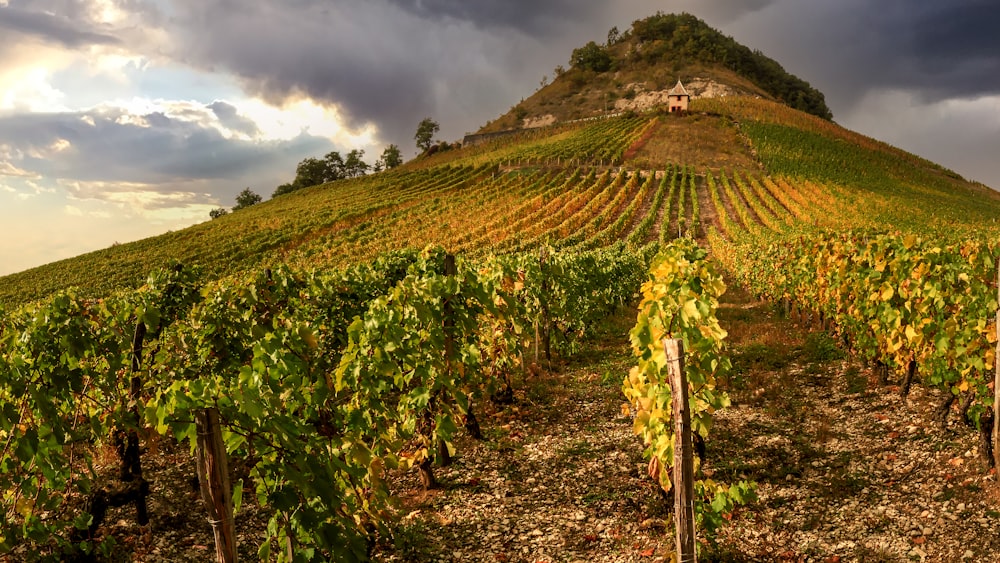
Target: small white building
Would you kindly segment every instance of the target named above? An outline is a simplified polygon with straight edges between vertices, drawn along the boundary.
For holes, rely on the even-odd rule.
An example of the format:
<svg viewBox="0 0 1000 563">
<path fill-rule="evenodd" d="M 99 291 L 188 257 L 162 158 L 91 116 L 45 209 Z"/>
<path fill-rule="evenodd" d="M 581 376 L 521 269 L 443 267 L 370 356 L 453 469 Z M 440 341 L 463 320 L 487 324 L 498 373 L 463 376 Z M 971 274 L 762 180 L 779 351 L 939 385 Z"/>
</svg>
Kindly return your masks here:
<svg viewBox="0 0 1000 563">
<path fill-rule="evenodd" d="M 668 93 L 668 102 L 669 112 L 674 113 L 680 113 L 688 111 L 690 96 L 679 79 L 677 83 Z"/>
</svg>

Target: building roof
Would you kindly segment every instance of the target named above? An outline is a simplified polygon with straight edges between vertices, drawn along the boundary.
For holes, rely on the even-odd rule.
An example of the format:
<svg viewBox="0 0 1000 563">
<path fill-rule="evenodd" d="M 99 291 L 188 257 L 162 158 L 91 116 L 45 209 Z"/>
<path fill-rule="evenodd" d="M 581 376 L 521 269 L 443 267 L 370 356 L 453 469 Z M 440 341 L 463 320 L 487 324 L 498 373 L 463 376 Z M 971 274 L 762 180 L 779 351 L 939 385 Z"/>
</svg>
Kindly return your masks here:
<svg viewBox="0 0 1000 563">
<path fill-rule="evenodd" d="M 690 97 L 690 94 L 686 90 L 679 79 L 677 83 L 668 93 L 668 95 L 686 96 Z"/>
</svg>

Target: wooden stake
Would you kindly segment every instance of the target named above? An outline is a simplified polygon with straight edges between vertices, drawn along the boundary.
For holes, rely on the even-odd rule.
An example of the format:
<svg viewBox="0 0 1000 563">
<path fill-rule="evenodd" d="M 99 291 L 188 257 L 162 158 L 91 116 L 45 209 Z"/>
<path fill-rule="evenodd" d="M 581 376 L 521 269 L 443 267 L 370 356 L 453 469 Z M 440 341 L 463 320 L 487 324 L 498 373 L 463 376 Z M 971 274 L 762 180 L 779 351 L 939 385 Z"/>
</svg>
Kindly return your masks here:
<svg viewBox="0 0 1000 563">
<path fill-rule="evenodd" d="M 446 370 L 450 375 L 452 371 L 452 357 L 454 353 L 454 336 L 455 328 L 453 308 L 450 299 L 446 299 L 443 305 L 443 324 Z M 451 456 L 446 443 L 439 439 L 438 444 L 438 463 L 442 466 L 447 466 L 451 464 Z M 445 257 L 444 264 L 445 275 L 453 279 L 457 274 L 456 262 L 454 254 L 447 253 Z"/>
<path fill-rule="evenodd" d="M 663 345 L 666 356 L 671 388 L 675 430 L 673 482 L 675 505 L 676 542 L 677 563 L 696 563 L 695 540 L 695 527 L 693 477 L 693 450 L 691 434 L 691 419 L 688 401 L 688 387 L 684 366 L 684 349 L 682 339 L 663 339 Z"/>
<path fill-rule="evenodd" d="M 994 420 L 992 431 L 993 455 L 993 463 L 994 467 L 1000 468 L 1000 435 L 1000 422 L 998 422 L 997 413 L 1000 412 L 1000 306 L 996 313 L 996 327 L 998 335 L 995 358 L 994 395 L 994 402 L 993 406 Z M 997 269 L 998 293 L 998 303 L 1000 303 L 1000 259 L 998 259 Z"/>
<path fill-rule="evenodd" d="M 549 290 L 549 281 L 546 269 L 548 258 L 546 247 L 542 246 L 539 250 L 539 264 L 542 275 L 541 286 L 542 300 L 541 309 L 542 317 L 541 321 L 542 327 L 542 343 L 544 347 L 545 358 L 548 364 L 548 368 L 551 372 L 551 340 L 552 322 L 551 320 L 548 301 L 550 297 Z"/>
<path fill-rule="evenodd" d="M 215 538 L 216 550 L 216 560 L 220 563 L 235 563 L 237 559 L 236 539 L 232 503 L 232 496 L 228 471 L 227 453 L 223 441 L 219 421 L 219 413 L 217 408 L 209 408 L 196 411 L 197 442 L 196 453 L 196 464 L 201 490 L 201 495 L 207 509 Z"/>
</svg>

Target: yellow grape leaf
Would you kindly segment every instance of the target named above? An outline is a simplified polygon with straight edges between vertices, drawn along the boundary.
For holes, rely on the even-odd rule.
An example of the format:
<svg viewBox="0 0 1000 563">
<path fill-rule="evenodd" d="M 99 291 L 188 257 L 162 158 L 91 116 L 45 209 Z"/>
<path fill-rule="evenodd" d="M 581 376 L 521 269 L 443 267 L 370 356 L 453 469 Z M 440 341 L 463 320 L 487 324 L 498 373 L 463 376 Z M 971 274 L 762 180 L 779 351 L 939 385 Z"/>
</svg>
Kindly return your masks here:
<svg viewBox="0 0 1000 563">
<path fill-rule="evenodd" d="M 880 297 L 882 301 L 888 301 L 893 297 L 894 293 L 894 289 L 890 286 L 885 286 L 881 292 Z"/>
<path fill-rule="evenodd" d="M 646 426 L 648 426 L 650 415 L 648 412 L 644 412 L 640 411 L 637 415 L 634 422 L 634 427 L 633 429 L 635 434 L 642 434 L 642 433 Z"/>
<path fill-rule="evenodd" d="M 15 509 L 22 517 L 26 518 L 30 517 L 33 511 L 34 505 L 34 499 L 27 499 L 23 497 L 19 497 L 15 502 Z"/>
<path fill-rule="evenodd" d="M 697 304 L 696 300 L 692 299 L 685 302 L 682 308 L 681 315 L 683 321 L 688 322 L 699 320 L 700 316 L 697 308 Z"/>
</svg>

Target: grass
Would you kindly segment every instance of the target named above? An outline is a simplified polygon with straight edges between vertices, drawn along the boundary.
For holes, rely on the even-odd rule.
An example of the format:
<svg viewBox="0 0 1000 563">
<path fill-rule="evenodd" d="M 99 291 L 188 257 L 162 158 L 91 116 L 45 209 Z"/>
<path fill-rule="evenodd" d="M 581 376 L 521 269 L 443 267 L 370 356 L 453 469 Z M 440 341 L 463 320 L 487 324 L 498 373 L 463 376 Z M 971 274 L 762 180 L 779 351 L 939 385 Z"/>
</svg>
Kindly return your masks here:
<svg viewBox="0 0 1000 563">
<path fill-rule="evenodd" d="M 575 457 L 594 457 L 597 452 L 596 452 L 591 444 L 585 440 L 578 440 L 568 446 L 560 452 L 562 456 Z"/>
<path fill-rule="evenodd" d="M 803 361 L 810 363 L 825 363 L 843 359 L 845 356 L 844 352 L 838 347 L 835 340 L 826 332 L 811 332 L 806 335 L 801 348 L 802 357 Z"/>
</svg>

